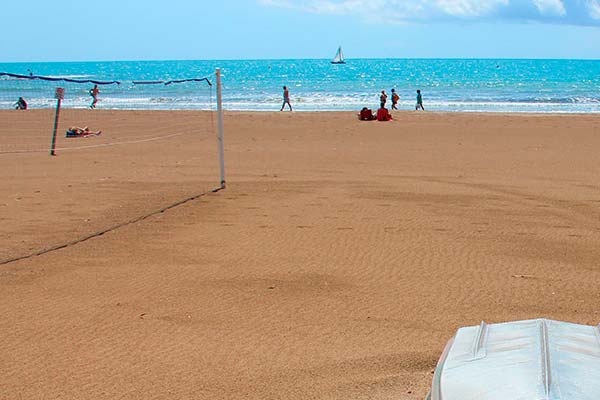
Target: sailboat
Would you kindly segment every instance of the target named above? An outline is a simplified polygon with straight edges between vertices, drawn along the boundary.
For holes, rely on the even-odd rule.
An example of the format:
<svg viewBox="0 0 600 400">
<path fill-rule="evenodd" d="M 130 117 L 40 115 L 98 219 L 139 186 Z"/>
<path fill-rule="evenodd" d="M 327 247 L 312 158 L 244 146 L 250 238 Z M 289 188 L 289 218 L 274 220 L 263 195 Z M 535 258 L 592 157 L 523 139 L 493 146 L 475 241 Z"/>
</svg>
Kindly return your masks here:
<svg viewBox="0 0 600 400">
<path fill-rule="evenodd" d="M 345 60 L 344 59 L 342 49 L 340 45 L 332 61 L 330 62 L 333 64 L 345 64 Z"/>
</svg>

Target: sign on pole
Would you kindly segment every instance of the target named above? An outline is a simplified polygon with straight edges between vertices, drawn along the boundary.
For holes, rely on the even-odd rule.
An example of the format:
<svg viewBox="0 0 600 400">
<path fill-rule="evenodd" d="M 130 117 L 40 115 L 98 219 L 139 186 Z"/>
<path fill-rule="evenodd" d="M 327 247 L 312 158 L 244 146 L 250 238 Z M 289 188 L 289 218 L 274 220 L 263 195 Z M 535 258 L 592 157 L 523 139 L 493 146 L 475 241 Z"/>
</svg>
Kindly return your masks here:
<svg viewBox="0 0 600 400">
<path fill-rule="evenodd" d="M 64 98 L 64 94 L 65 92 L 64 88 L 56 87 L 55 97 L 57 100 L 57 104 L 55 116 L 53 132 L 51 146 L 50 155 L 55 156 L 55 149 L 57 132 L 59 121 L 61 103 Z"/>
</svg>

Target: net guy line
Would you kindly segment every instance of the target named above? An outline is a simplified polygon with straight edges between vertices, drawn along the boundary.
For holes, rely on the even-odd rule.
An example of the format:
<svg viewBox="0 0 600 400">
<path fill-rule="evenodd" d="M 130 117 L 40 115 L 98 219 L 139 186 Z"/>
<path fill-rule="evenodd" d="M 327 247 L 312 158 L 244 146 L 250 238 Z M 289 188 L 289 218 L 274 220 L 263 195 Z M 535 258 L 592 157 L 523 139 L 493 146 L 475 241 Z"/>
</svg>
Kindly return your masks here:
<svg viewBox="0 0 600 400">
<path fill-rule="evenodd" d="M 0 260 L 0 266 L 31 258 L 73 246 L 86 241 L 90 239 L 95 238 L 129 225 L 137 223 L 154 216 L 202 197 L 210 193 L 215 193 L 226 188 L 221 186 L 206 192 L 194 195 L 178 201 L 143 215 L 132 219 L 92 233 L 71 241 L 50 247 L 28 254 L 3 260 Z"/>
</svg>

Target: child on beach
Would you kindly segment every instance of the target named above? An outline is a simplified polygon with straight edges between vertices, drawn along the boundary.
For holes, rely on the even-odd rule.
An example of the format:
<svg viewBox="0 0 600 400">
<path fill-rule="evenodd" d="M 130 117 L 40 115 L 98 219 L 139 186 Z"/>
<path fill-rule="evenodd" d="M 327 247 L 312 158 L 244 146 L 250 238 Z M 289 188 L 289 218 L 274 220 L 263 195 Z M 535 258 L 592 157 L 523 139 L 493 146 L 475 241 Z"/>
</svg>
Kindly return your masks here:
<svg viewBox="0 0 600 400">
<path fill-rule="evenodd" d="M 99 93 L 98 85 L 97 84 L 91 89 L 90 89 L 89 93 L 93 100 L 90 106 L 91 109 L 94 109 L 98 100 L 97 97 Z"/>
<path fill-rule="evenodd" d="M 396 92 L 394 88 L 392 90 L 391 88 L 392 98 L 392 104 L 391 108 L 394 110 L 397 110 L 397 104 L 399 100 L 399 96 Z"/>
<path fill-rule="evenodd" d="M 290 111 L 292 111 L 292 107 L 289 98 L 289 91 L 286 86 L 283 86 L 283 103 L 280 111 L 283 111 L 286 104 L 289 106 Z"/>
<path fill-rule="evenodd" d="M 15 109 L 18 110 L 27 110 L 28 107 L 27 102 L 22 98 L 24 97 L 19 97 L 19 98 L 15 104 Z"/>
<path fill-rule="evenodd" d="M 417 99 L 416 110 L 418 110 L 420 109 L 424 111 L 422 95 L 420 90 L 417 90 Z"/>
</svg>

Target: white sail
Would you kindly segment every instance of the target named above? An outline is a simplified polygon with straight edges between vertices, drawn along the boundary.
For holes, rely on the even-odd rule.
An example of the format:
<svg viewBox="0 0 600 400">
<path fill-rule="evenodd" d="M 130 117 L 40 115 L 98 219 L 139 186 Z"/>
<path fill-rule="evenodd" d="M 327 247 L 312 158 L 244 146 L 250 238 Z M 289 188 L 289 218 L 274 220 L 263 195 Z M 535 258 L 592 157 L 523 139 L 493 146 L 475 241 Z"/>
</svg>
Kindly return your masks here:
<svg viewBox="0 0 600 400">
<path fill-rule="evenodd" d="M 345 63 L 341 46 L 338 49 L 336 54 L 335 55 L 335 56 L 331 62 L 335 64 L 340 64 Z"/>
</svg>

